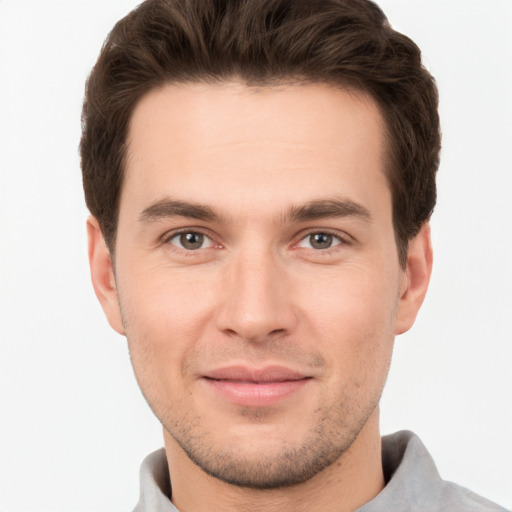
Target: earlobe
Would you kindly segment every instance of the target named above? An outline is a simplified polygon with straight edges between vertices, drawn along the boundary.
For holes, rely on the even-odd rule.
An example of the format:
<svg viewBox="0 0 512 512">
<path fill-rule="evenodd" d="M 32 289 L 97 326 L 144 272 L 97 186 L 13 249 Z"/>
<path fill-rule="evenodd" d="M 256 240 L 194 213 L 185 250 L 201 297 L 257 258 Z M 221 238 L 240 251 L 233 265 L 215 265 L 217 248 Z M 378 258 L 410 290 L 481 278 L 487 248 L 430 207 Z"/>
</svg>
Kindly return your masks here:
<svg viewBox="0 0 512 512">
<path fill-rule="evenodd" d="M 92 283 L 97 297 L 112 328 L 119 333 L 124 335 L 124 331 L 115 281 L 111 256 L 96 218 L 90 216 L 87 221 L 88 249 L 90 267 Z"/>
<path fill-rule="evenodd" d="M 433 256 L 429 224 L 425 223 L 422 227 L 417 235 L 409 243 L 408 250 L 407 265 L 404 278 L 404 285 L 399 298 L 395 331 L 397 335 L 408 331 L 412 326 L 425 297 L 428 287 L 432 270 Z"/>
</svg>

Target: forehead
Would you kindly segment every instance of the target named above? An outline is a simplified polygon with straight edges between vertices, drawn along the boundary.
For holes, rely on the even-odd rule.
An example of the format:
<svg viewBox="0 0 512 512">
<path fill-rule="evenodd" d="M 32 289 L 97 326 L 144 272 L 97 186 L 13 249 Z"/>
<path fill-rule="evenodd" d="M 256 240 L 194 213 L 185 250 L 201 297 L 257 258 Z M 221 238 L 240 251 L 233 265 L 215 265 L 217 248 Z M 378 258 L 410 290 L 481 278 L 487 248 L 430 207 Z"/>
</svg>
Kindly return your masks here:
<svg viewBox="0 0 512 512">
<path fill-rule="evenodd" d="M 385 149 L 384 123 L 378 108 L 372 99 L 362 93 L 335 88 L 322 84 L 253 88 L 234 83 L 166 85 L 147 94 L 135 108 L 129 130 L 126 172 L 121 199 L 121 211 L 125 195 L 130 194 L 130 204 L 143 208 L 148 201 L 156 201 L 167 195 L 197 202 L 222 201 L 226 208 L 230 206 L 230 199 L 237 196 L 239 204 L 251 205 L 253 201 L 263 200 L 271 207 L 288 207 L 292 195 L 294 204 L 323 197 L 330 191 L 331 195 L 359 194 L 359 201 L 364 199 L 365 189 L 377 186 L 387 194 L 388 188 L 384 173 Z"/>
</svg>

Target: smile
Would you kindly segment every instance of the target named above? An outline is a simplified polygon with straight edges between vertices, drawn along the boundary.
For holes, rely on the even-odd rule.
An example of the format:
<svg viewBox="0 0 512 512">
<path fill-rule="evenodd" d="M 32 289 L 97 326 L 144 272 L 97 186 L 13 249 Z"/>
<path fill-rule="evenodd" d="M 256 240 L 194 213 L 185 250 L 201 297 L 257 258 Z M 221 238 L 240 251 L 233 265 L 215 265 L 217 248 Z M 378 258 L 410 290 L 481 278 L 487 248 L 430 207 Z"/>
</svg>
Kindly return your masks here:
<svg viewBox="0 0 512 512">
<path fill-rule="evenodd" d="M 237 366 L 214 370 L 203 377 L 204 382 L 218 395 L 236 405 L 247 407 L 262 407 L 275 404 L 294 394 L 310 381 L 310 377 L 283 367 L 274 366 L 261 369 L 254 369 Z"/>
</svg>

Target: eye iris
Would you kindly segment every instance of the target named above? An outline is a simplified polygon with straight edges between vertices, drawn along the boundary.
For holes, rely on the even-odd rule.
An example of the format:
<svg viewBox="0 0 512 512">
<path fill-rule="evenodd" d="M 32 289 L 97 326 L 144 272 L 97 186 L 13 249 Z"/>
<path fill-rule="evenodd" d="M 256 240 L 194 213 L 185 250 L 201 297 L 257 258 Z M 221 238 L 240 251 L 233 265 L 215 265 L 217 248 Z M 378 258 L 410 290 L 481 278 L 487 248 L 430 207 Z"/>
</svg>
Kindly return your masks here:
<svg viewBox="0 0 512 512">
<path fill-rule="evenodd" d="M 199 249 L 203 245 L 204 237 L 202 234 L 198 233 L 188 232 L 189 233 L 184 233 L 180 235 L 180 242 L 183 247 L 187 249 L 192 250 Z"/>
<path fill-rule="evenodd" d="M 327 233 L 316 233 L 310 236 L 310 242 L 312 247 L 316 249 L 326 249 L 332 246 L 333 236 Z"/>
</svg>

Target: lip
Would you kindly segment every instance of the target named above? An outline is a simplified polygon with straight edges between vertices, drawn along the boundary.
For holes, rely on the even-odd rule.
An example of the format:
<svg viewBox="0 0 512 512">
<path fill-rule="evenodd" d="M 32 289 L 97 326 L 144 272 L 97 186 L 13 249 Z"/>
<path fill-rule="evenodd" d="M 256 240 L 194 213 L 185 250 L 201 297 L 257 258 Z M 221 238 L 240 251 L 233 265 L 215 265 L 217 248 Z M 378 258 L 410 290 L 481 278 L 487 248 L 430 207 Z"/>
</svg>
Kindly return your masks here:
<svg viewBox="0 0 512 512">
<path fill-rule="evenodd" d="M 236 405 L 247 407 L 262 407 L 275 404 L 296 393 L 311 380 L 311 377 L 283 366 L 269 366 L 261 368 L 256 368 L 241 366 L 232 366 L 209 371 L 203 377 L 203 381 L 218 395 Z"/>
</svg>

